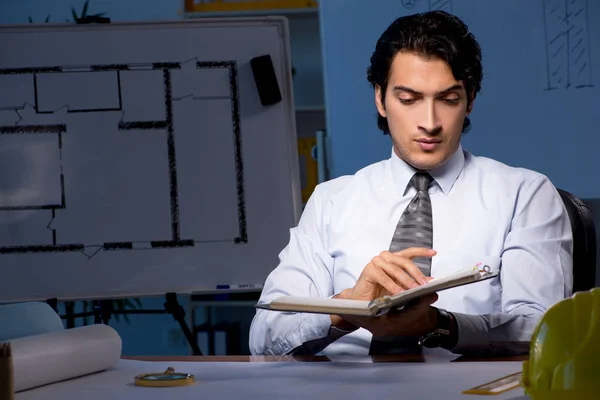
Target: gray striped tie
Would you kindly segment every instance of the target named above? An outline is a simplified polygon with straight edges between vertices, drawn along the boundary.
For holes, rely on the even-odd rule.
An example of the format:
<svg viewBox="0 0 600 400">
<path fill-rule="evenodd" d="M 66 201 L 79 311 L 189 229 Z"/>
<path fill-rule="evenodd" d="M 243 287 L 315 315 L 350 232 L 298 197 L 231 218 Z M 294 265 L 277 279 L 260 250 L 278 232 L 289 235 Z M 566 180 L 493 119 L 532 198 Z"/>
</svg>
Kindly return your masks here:
<svg viewBox="0 0 600 400">
<path fill-rule="evenodd" d="M 433 242 L 433 231 L 431 202 L 428 191 L 429 186 L 433 179 L 428 173 L 422 172 L 416 172 L 409 183 L 418 191 L 404 211 L 398 223 L 389 248 L 389 252 L 397 252 L 412 247 L 419 247 L 432 248 Z M 417 257 L 412 260 L 423 273 L 426 277 L 430 275 L 431 263 L 431 258 L 421 257 Z"/>
<path fill-rule="evenodd" d="M 431 203 L 428 191 L 429 186 L 433 179 L 428 173 L 418 172 L 411 178 L 410 184 L 416 188 L 417 192 L 403 213 L 398 223 L 389 248 L 389 252 L 397 252 L 412 247 L 421 247 L 432 248 L 433 232 Z M 406 336 L 396 337 L 381 337 L 373 336 L 369 351 L 369 355 L 392 354 L 413 354 L 420 353 L 422 349 L 418 344 L 418 338 Z M 431 258 L 420 257 L 412 260 L 426 276 L 430 276 Z"/>
</svg>

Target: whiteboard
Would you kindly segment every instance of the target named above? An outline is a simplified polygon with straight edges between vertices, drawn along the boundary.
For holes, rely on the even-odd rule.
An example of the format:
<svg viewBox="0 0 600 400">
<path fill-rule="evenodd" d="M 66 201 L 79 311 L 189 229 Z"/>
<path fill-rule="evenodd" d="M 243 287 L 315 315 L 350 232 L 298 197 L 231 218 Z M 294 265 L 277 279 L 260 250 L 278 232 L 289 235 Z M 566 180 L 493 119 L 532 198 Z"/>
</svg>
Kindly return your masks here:
<svg viewBox="0 0 600 400">
<path fill-rule="evenodd" d="M 287 19 L 271 17 L 91 25 L 45 24 L 0 27 L 0 242 L 0 301 L 102 298 L 210 291 L 222 284 L 240 288 L 259 287 L 273 268 L 301 212 L 301 204 Z M 267 106 L 261 105 L 249 60 L 267 54 L 271 56 L 283 101 Z"/>
</svg>

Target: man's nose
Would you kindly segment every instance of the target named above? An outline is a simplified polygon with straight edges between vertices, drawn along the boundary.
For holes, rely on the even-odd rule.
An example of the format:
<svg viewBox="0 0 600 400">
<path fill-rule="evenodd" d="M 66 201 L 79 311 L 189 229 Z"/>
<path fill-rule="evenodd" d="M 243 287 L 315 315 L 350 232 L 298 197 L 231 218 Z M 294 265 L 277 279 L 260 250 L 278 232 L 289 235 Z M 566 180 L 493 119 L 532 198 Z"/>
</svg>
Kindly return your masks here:
<svg viewBox="0 0 600 400">
<path fill-rule="evenodd" d="M 434 103 L 431 101 L 424 102 L 423 107 L 420 124 L 419 125 L 420 130 L 425 131 L 430 134 L 434 134 L 438 133 L 441 129 L 441 123 L 438 118 L 437 112 Z"/>
</svg>

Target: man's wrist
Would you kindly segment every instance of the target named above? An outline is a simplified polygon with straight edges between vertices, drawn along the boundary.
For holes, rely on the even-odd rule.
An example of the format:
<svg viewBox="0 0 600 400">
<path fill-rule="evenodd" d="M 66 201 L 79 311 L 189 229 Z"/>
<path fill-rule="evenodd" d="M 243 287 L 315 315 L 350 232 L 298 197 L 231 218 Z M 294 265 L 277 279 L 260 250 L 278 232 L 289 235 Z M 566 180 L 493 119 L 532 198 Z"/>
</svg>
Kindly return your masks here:
<svg viewBox="0 0 600 400">
<path fill-rule="evenodd" d="M 357 329 L 357 327 L 353 324 L 348 321 L 337 315 L 330 315 L 331 321 L 331 326 L 343 331 L 352 331 Z"/>
<path fill-rule="evenodd" d="M 436 307 L 430 307 L 429 312 L 429 323 L 427 328 L 425 332 L 423 333 L 426 334 L 435 331 L 438 327 L 439 321 L 439 317 L 440 313 Z"/>
<path fill-rule="evenodd" d="M 355 325 L 344 319 L 338 315 L 330 315 L 331 322 L 331 326 L 336 328 L 339 330 L 349 332 L 356 330 L 358 327 Z M 346 289 L 339 293 L 333 296 L 333 298 L 346 299 L 348 298 L 348 293 L 349 289 Z"/>
<path fill-rule="evenodd" d="M 458 342 L 458 327 L 455 316 L 445 310 L 432 307 L 432 311 L 436 314 L 430 317 L 430 321 L 432 322 L 432 328 L 418 340 L 420 344 L 426 347 L 441 347 L 450 350 L 454 348 Z"/>
</svg>

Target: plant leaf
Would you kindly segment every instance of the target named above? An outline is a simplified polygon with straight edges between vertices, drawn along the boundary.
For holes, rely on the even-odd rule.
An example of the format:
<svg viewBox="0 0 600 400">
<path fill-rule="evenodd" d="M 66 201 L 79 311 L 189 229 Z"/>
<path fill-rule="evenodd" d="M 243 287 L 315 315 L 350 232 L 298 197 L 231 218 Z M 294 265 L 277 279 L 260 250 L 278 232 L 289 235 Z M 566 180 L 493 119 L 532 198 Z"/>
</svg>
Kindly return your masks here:
<svg viewBox="0 0 600 400">
<path fill-rule="evenodd" d="M 133 300 L 136 304 L 138 308 L 138 309 L 142 309 L 143 307 L 141 300 L 138 298 L 134 298 Z"/>
<path fill-rule="evenodd" d="M 113 308 L 116 310 L 124 310 L 125 308 L 125 304 L 123 300 L 121 299 L 116 299 L 118 300 L 114 300 L 113 304 Z"/>
<path fill-rule="evenodd" d="M 76 12 L 74 8 L 75 7 L 71 7 L 71 11 L 73 20 L 73 22 L 77 22 L 78 17 Z"/>
<path fill-rule="evenodd" d="M 33 23 L 33 18 L 32 20 L 31 14 L 28 18 L 29 23 Z"/>
<path fill-rule="evenodd" d="M 127 308 L 131 309 L 135 309 L 135 306 L 130 299 L 126 299 L 124 303 L 124 307 Z"/>
<path fill-rule="evenodd" d="M 82 11 L 81 18 L 84 18 L 87 14 L 88 7 L 89 3 L 89 0 L 86 0 L 83 7 Z"/>
<path fill-rule="evenodd" d="M 45 20 L 46 23 L 48 23 L 50 19 L 50 14 L 48 14 Z"/>
</svg>

